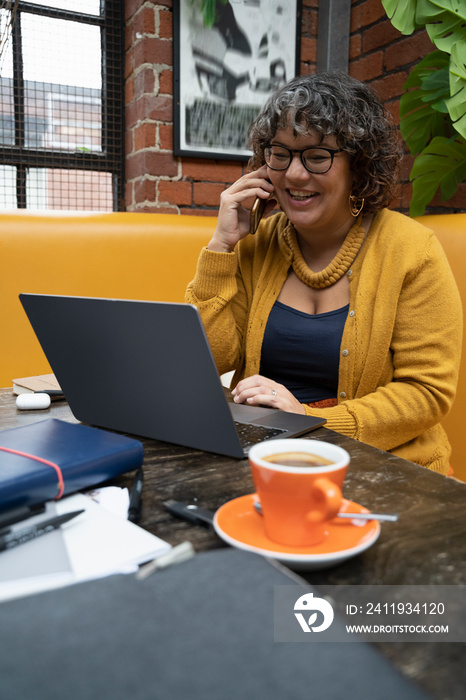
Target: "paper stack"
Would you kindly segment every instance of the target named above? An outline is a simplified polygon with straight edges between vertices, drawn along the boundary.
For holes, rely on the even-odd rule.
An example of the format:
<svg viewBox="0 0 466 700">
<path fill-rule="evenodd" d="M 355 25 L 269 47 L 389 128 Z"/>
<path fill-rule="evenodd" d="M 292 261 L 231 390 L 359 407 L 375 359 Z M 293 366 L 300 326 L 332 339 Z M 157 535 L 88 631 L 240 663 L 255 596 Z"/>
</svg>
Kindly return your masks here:
<svg viewBox="0 0 466 700">
<path fill-rule="evenodd" d="M 46 513 L 17 524 L 12 528 L 19 529 L 54 515 L 85 508 L 85 512 L 59 529 L 9 550 L 0 553 L 0 601 L 6 600 L 87 580 L 98 578 L 117 573 L 128 573 L 136 571 L 139 565 L 165 554 L 171 549 L 171 545 L 122 517 L 111 512 L 84 495 L 76 494 L 59 501 L 47 503 Z"/>
</svg>

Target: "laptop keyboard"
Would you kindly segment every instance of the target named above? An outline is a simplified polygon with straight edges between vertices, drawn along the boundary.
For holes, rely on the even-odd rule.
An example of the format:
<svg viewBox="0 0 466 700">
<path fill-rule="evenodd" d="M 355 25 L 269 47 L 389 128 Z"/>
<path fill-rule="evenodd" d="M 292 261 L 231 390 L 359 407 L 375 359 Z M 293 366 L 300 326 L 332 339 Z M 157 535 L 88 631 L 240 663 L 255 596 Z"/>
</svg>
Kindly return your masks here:
<svg viewBox="0 0 466 700">
<path fill-rule="evenodd" d="M 286 432 L 286 430 L 248 423 L 243 423 L 238 421 L 234 421 L 243 449 L 251 446 L 257 443 L 274 437 Z"/>
</svg>

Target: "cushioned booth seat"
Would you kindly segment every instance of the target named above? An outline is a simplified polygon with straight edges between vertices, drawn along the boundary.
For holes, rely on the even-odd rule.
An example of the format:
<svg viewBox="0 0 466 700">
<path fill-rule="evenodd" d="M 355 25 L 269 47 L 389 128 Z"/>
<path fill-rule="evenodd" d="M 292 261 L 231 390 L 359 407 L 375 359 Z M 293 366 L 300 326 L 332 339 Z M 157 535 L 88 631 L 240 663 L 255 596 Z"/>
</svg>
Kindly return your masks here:
<svg viewBox="0 0 466 700">
<path fill-rule="evenodd" d="M 35 337 L 18 299 L 20 292 L 48 293 L 183 302 L 186 285 L 193 277 L 200 249 L 210 239 L 217 221 L 212 217 L 182 216 L 162 214 L 115 212 L 107 214 L 15 211 L 0 213 L 0 326 L 3 339 L 0 366 L 0 386 L 10 386 L 14 378 L 50 372 L 50 368 Z M 420 221 L 435 231 L 445 250 L 456 278 L 463 301 L 466 306 L 466 213 L 419 217 Z M 466 411 L 466 363 L 462 361 L 457 399 L 444 424 L 453 447 L 452 462 L 456 476 L 466 481 L 466 430 L 464 426 Z"/>
</svg>

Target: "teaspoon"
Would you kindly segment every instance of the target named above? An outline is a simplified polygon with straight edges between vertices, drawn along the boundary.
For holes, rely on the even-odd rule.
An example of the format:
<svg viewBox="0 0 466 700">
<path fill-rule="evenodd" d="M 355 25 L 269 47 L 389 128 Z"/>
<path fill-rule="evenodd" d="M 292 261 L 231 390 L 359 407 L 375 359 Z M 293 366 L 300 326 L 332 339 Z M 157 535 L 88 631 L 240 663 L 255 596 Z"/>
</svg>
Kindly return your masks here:
<svg viewBox="0 0 466 700">
<path fill-rule="evenodd" d="M 337 517 L 350 519 L 369 520 L 396 522 L 398 519 L 398 514 L 386 514 L 364 513 L 360 513 L 338 512 Z M 257 501 L 254 502 L 254 507 L 258 513 L 262 515 L 262 510 L 261 503 Z"/>
</svg>

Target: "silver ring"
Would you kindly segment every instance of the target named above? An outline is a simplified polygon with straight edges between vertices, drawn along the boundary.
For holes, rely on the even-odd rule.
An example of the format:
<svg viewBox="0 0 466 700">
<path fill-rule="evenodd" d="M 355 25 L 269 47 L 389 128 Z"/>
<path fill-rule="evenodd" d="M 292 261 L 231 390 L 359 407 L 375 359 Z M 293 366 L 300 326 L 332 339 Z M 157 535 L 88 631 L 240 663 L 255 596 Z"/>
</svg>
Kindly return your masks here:
<svg viewBox="0 0 466 700">
<path fill-rule="evenodd" d="M 277 394 L 276 390 L 273 389 L 272 392 L 272 394 L 274 397 L 278 395 Z"/>
</svg>

